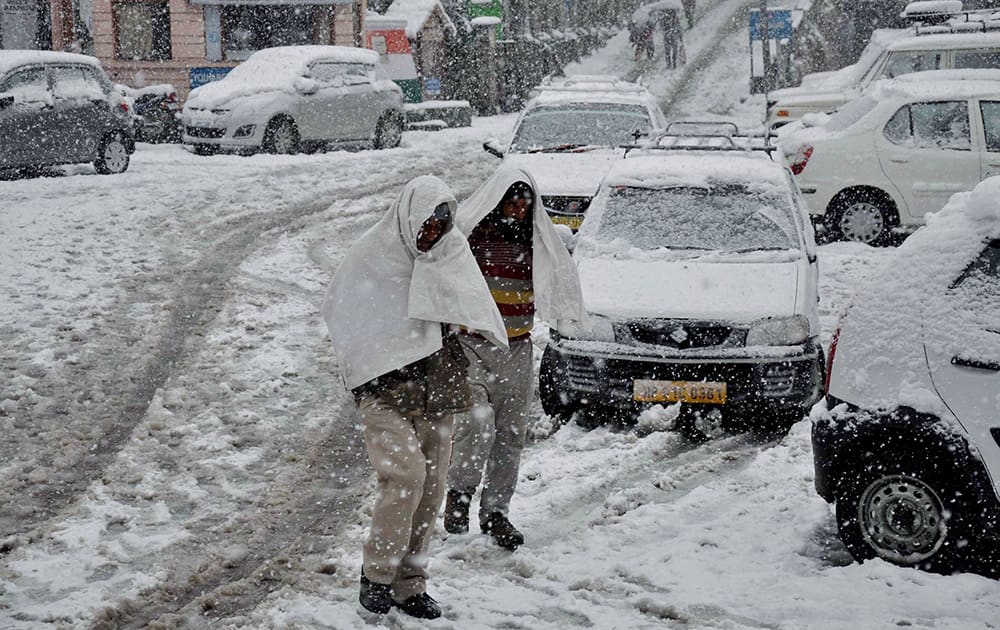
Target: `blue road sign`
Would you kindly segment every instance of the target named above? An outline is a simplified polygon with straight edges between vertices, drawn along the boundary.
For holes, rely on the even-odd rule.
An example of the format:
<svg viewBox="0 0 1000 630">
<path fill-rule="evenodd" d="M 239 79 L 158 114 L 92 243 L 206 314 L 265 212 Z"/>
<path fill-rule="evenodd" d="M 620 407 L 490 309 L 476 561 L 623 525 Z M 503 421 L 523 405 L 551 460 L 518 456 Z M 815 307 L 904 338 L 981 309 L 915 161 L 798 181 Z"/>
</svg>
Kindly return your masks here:
<svg viewBox="0 0 1000 630">
<path fill-rule="evenodd" d="M 791 38 L 793 33 L 792 18 L 792 10 L 788 9 L 774 9 L 768 11 L 768 39 L 787 39 Z M 755 9 L 750 11 L 749 20 L 750 40 L 762 40 L 762 23 L 760 11 Z"/>
<path fill-rule="evenodd" d="M 222 79 L 231 69 L 226 67 L 201 67 L 199 68 L 190 68 L 189 73 L 190 90 L 210 82 Z"/>
</svg>

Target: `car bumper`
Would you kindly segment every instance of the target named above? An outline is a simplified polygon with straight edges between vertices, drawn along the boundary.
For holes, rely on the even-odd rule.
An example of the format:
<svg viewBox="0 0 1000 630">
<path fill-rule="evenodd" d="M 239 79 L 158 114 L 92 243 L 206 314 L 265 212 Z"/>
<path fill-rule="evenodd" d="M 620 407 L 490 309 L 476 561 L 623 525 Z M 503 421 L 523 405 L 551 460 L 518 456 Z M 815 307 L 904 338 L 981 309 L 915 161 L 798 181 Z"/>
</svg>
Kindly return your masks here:
<svg viewBox="0 0 1000 630">
<path fill-rule="evenodd" d="M 633 356 L 580 352 L 557 341 L 546 348 L 543 369 L 551 370 L 553 381 L 563 399 L 573 406 L 605 406 L 638 411 L 655 403 L 635 401 L 635 380 L 673 381 L 725 383 L 725 402 L 720 405 L 727 414 L 760 414 L 798 413 L 818 400 L 821 393 L 821 350 L 817 344 L 810 342 L 783 356 L 714 357 L 702 355 L 695 358 L 669 358 L 637 355 Z M 704 406 L 712 403 L 690 403 Z"/>
<path fill-rule="evenodd" d="M 237 136 L 233 136 L 236 131 L 249 125 L 230 128 L 186 123 L 183 127 L 183 136 L 182 140 L 185 145 L 209 147 L 217 151 L 231 151 L 238 152 L 258 149 L 261 145 L 263 138 L 263 129 L 261 125 L 253 125 L 253 133 Z"/>
</svg>

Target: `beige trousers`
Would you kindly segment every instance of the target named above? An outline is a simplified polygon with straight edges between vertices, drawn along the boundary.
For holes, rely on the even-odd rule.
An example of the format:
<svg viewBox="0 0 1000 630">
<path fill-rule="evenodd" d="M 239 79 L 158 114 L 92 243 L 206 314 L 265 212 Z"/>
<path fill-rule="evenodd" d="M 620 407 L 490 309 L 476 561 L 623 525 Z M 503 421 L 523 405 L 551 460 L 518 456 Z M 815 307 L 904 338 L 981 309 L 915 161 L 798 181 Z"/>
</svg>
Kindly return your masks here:
<svg viewBox="0 0 1000 630">
<path fill-rule="evenodd" d="M 392 585 L 393 598 L 399 602 L 426 591 L 426 554 L 445 491 L 445 481 L 451 449 L 453 414 L 449 412 L 410 417 L 402 415 L 398 409 L 373 396 L 365 396 L 359 403 L 367 452 L 377 478 L 377 494 L 369 535 L 364 545 L 363 570 L 366 577 L 373 582 Z"/>
</svg>

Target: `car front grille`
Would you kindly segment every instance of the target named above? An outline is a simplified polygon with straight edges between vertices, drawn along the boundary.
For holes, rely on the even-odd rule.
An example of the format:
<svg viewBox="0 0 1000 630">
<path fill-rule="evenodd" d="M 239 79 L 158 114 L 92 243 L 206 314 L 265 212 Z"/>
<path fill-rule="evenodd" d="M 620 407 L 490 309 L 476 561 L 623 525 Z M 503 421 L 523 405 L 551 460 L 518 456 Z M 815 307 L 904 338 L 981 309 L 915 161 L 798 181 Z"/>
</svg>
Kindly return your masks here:
<svg viewBox="0 0 1000 630">
<path fill-rule="evenodd" d="M 199 127 L 191 126 L 186 126 L 186 132 L 189 137 L 204 138 L 220 138 L 225 135 L 226 129 L 222 128 Z"/>
<path fill-rule="evenodd" d="M 777 364 L 769 364 L 761 366 L 760 371 L 760 381 L 759 392 L 762 397 L 769 398 L 774 398 L 786 396 L 792 393 L 795 384 L 796 372 L 792 365 L 785 363 L 779 363 Z"/>
<path fill-rule="evenodd" d="M 619 328 L 620 337 L 626 336 L 637 343 L 667 347 L 678 350 L 724 346 L 734 347 L 743 345 L 746 331 L 724 323 L 707 321 L 662 319 L 642 319 L 629 321 Z"/>
</svg>

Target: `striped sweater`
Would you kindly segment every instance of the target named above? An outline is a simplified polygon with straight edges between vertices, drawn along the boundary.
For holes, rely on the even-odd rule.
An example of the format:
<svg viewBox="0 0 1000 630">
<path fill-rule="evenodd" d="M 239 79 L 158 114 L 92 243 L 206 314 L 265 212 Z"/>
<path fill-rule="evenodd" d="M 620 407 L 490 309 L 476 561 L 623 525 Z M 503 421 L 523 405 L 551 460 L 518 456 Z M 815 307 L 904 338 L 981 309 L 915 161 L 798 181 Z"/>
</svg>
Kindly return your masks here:
<svg viewBox="0 0 1000 630">
<path fill-rule="evenodd" d="M 523 240 L 510 240 L 482 223 L 468 237 L 469 244 L 504 321 L 509 341 L 529 336 L 533 325 L 535 309 L 532 282 L 532 246 L 530 237 Z"/>
</svg>

